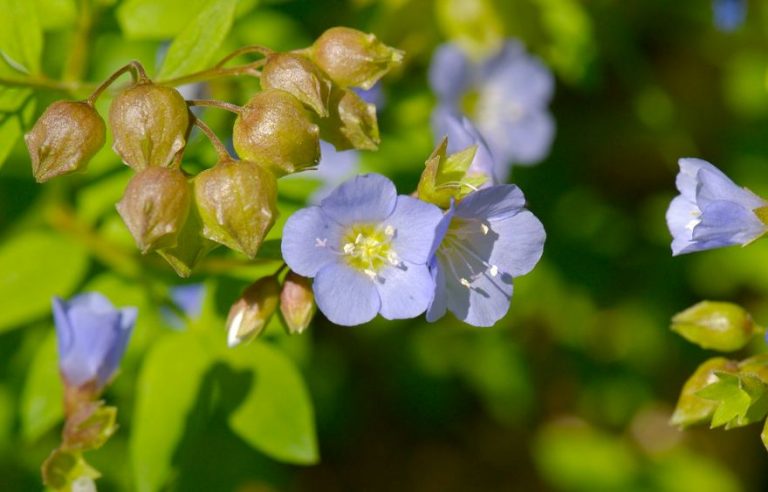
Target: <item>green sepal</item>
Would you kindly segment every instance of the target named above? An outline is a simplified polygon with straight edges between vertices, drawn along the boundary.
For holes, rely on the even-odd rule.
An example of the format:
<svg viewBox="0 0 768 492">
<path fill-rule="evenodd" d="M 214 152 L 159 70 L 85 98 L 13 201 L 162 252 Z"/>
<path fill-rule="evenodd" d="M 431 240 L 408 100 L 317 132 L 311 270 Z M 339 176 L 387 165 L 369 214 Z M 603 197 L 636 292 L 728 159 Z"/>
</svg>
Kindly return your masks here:
<svg viewBox="0 0 768 492">
<path fill-rule="evenodd" d="M 63 433 L 63 446 L 69 450 L 86 451 L 100 448 L 116 431 L 118 426 L 116 422 L 117 408 L 112 406 L 105 406 L 102 400 L 81 405 L 66 421 Z"/>
<path fill-rule="evenodd" d="M 701 364 L 685 383 L 670 421 L 671 425 L 686 427 L 705 422 L 711 418 L 718 406 L 718 402 L 698 396 L 698 392 L 709 385 L 716 377 L 714 372 L 737 372 L 737 363 L 719 356 L 708 360 Z"/>
<path fill-rule="evenodd" d="M 202 258 L 218 246 L 218 244 L 202 236 L 203 224 L 196 207 L 190 207 L 188 217 L 181 230 L 178 234 L 176 246 L 156 251 L 174 270 L 179 277 L 186 278 L 190 276 L 194 268 Z"/>
<path fill-rule="evenodd" d="M 67 450 L 59 448 L 52 452 L 43 464 L 41 469 L 44 485 L 56 491 L 69 492 L 74 481 L 82 477 L 87 477 L 92 479 L 96 479 L 100 477 L 100 473 L 86 462 L 79 451 Z"/>
<path fill-rule="evenodd" d="M 467 175 L 468 171 L 474 159 L 477 149 L 476 145 L 471 146 L 456 153 L 447 155 L 447 138 L 443 138 L 427 160 L 417 188 L 418 197 L 423 200 L 445 208 L 449 207 L 452 199 L 458 200 L 485 184 L 488 178 L 482 175 Z"/>
<path fill-rule="evenodd" d="M 764 418 L 768 412 L 768 386 L 758 378 L 748 374 L 735 374 L 719 371 L 714 371 L 717 381 L 696 392 L 696 396 L 706 399 L 720 402 L 713 414 L 710 427 L 714 428 L 723 426 L 727 429 L 744 426 L 758 421 Z"/>
</svg>

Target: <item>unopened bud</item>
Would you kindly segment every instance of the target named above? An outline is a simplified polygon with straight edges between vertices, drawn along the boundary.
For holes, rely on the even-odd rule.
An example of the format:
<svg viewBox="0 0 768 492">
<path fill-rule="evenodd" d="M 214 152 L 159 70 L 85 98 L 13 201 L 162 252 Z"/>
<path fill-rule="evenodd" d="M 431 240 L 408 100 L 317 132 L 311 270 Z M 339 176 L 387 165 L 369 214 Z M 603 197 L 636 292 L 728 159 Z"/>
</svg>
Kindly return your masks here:
<svg viewBox="0 0 768 492">
<path fill-rule="evenodd" d="M 150 82 L 141 82 L 126 89 L 114 98 L 109 111 L 109 121 L 114 140 L 113 148 L 127 165 L 138 171 L 151 166 L 164 167 L 171 166 L 177 153 L 184 148 L 190 124 L 189 111 L 184 98 L 174 88 L 157 85 Z"/>
<path fill-rule="evenodd" d="M 685 427 L 704 422 L 710 418 L 718 406 L 719 402 L 697 396 L 698 392 L 707 386 L 718 381 L 716 373 L 723 372 L 736 373 L 738 368 L 737 363 L 721 357 L 717 357 L 708 360 L 699 366 L 693 374 L 686 382 L 682 390 L 670 423 L 677 426 Z"/>
<path fill-rule="evenodd" d="M 328 116 L 328 102 L 332 84 L 315 64 L 305 56 L 289 53 L 276 53 L 269 56 L 262 70 L 260 81 L 263 89 L 279 89 L 291 94 L 322 117 Z"/>
<path fill-rule="evenodd" d="M 266 235 L 273 225 L 277 214 L 277 187 L 276 178 L 268 171 L 256 164 L 248 161 L 222 161 L 212 168 L 198 174 L 195 179 L 195 197 L 197 208 L 203 223 L 203 235 L 207 238 L 241 252 L 251 257 L 255 256 Z"/>
<path fill-rule="evenodd" d="M 168 248 L 176 245 L 178 235 L 186 220 L 190 206 L 191 198 L 187 179 L 180 170 L 157 167 L 148 167 L 136 174 L 127 185 L 124 196 L 116 206 L 119 213 L 135 240 L 138 247 L 144 254 L 153 249 Z"/>
<path fill-rule="evenodd" d="M 671 329 L 690 341 L 706 349 L 712 349 L 725 352 L 735 351 L 744 347 L 752 338 L 755 332 L 756 326 L 748 312 L 739 306 L 731 303 L 703 301 L 672 317 Z"/>
<path fill-rule="evenodd" d="M 286 328 L 289 334 L 300 334 L 308 327 L 315 313 L 315 306 L 314 297 L 311 280 L 305 277 L 299 275 L 292 271 L 289 271 L 285 278 L 280 295 L 280 310 L 285 322 Z"/>
<path fill-rule="evenodd" d="M 388 46 L 380 42 L 375 35 L 344 27 L 334 27 L 326 31 L 316 40 L 311 49 L 312 59 L 334 82 L 343 87 L 358 87 L 369 89 L 383 76 L 394 67 L 402 62 L 403 52 Z"/>
<path fill-rule="evenodd" d="M 30 155 L 35 179 L 41 183 L 58 176 L 84 169 L 90 159 L 104 146 L 106 129 L 104 121 L 92 106 L 85 102 L 67 101 L 59 101 L 50 105 L 37 121 L 29 133 L 24 136 Z"/>
<path fill-rule="evenodd" d="M 280 295 L 280 285 L 275 275 L 261 279 L 249 286 L 232 306 L 229 313 L 226 324 L 228 346 L 233 347 L 260 335 L 277 309 Z"/>
<path fill-rule="evenodd" d="M 319 128 L 312 122 L 308 113 L 297 98 L 285 91 L 274 89 L 269 89 L 255 95 L 243 108 L 236 120 L 233 130 L 233 143 L 238 154 L 242 159 L 263 164 L 278 176 L 292 173 L 316 165 L 320 158 L 319 135 Z"/>
<path fill-rule="evenodd" d="M 376 150 L 380 141 L 375 105 L 367 103 L 353 91 L 335 88 L 332 92 L 329 106 L 330 114 L 328 118 L 320 119 L 321 137 L 333 145 L 338 151 L 351 149 Z"/>
</svg>

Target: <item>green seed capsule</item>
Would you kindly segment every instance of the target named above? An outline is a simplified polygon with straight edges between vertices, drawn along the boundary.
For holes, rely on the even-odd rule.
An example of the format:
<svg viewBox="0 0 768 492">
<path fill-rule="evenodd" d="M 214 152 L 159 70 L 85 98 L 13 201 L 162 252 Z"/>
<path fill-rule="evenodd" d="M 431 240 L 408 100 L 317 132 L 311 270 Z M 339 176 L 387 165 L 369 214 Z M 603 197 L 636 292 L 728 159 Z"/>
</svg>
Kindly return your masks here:
<svg viewBox="0 0 768 492">
<path fill-rule="evenodd" d="M 277 53 L 269 56 L 262 70 L 260 81 L 263 89 L 278 89 L 288 92 L 310 108 L 321 117 L 328 116 L 328 102 L 332 84 L 317 66 L 305 56 L 289 53 Z"/>
<path fill-rule="evenodd" d="M 376 150 L 380 141 L 379 131 L 377 122 L 376 107 L 372 104 L 367 103 L 353 91 L 334 88 L 329 104 L 330 116 L 319 120 L 322 139 L 332 143 L 337 150 L 359 149 L 364 150 Z"/>
</svg>

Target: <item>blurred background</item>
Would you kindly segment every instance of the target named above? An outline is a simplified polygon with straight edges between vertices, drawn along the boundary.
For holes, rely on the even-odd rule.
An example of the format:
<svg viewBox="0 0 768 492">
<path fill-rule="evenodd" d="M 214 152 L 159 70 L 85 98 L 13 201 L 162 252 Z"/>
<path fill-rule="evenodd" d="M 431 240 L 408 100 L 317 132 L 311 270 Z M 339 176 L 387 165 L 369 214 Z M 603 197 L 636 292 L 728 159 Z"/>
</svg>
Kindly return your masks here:
<svg viewBox="0 0 768 492">
<path fill-rule="evenodd" d="M 106 146 L 85 173 L 37 186 L 20 134 L 50 102 L 67 94 L 35 90 L 36 104 L 21 90 L 1 100 L 0 167 L 0 490 L 40 490 L 39 465 L 58 441 L 61 415 L 49 297 L 99 289 L 119 305 L 138 305 L 142 314 L 120 375 L 104 397 L 119 408 L 119 433 L 89 460 L 103 473 L 99 490 L 140 490 L 136 461 L 147 452 L 131 435 L 141 431 L 152 447 L 166 439 L 173 452 L 162 490 L 261 492 L 283 490 L 310 491 L 747 491 L 768 490 L 768 467 L 758 425 L 729 431 L 696 429 L 681 432 L 667 424 L 681 387 L 697 365 L 713 355 L 686 342 L 668 330 L 668 318 L 701 299 L 741 302 L 760 323 L 768 323 L 768 242 L 673 258 L 663 214 L 673 196 L 678 157 L 695 156 L 709 160 L 742 185 L 768 197 L 768 4 L 745 1 L 746 19 L 722 19 L 709 1 L 529 0 L 240 0 L 232 26 L 217 56 L 247 44 L 261 44 L 283 51 L 307 46 L 328 27 L 344 25 L 371 32 L 407 53 L 403 67 L 380 82 L 377 92 L 382 143 L 379 151 L 359 153 L 360 172 L 377 171 L 394 179 L 403 194 L 414 189 L 434 142 L 428 119 L 437 101 L 426 80 L 433 49 L 451 39 L 479 48 L 515 37 L 552 69 L 558 83 L 550 109 L 558 130 L 549 156 L 537 166 L 513 168 L 511 181 L 523 188 L 531 209 L 544 223 L 548 236 L 543 259 L 533 272 L 517 280 L 510 315 L 491 329 L 476 329 L 447 317 L 431 325 L 420 319 L 398 322 L 377 321 L 354 329 L 334 326 L 319 316 L 305 335 L 289 337 L 273 325 L 260 343 L 286 355 L 301 370 L 313 408 L 320 461 L 305 467 L 255 448 L 230 426 L 230 416 L 254 382 L 226 364 L 187 373 L 184 352 L 167 352 L 182 363 L 177 386 L 199 382 L 195 397 L 172 418 L 178 428 L 174 437 L 166 436 L 167 427 L 151 428 L 152 406 L 174 407 L 176 385 L 164 386 L 163 399 L 147 403 L 151 353 L 164 338 L 191 328 L 164 313 L 157 285 L 203 284 L 205 307 L 192 324 L 207 325 L 214 343 L 224 345 L 223 318 L 241 288 L 275 267 L 218 251 L 186 282 L 156 257 L 140 257 L 113 207 L 131 174 Z M 141 0 L 95 3 L 85 80 L 99 81 L 131 59 L 141 60 L 153 74 L 167 45 L 204 0 L 150 2 L 158 8 L 148 13 Z M 72 0 L 39 0 L 44 37 L 43 70 L 53 78 L 60 75 L 79 15 Z M 259 87 L 257 79 L 223 79 L 194 88 L 209 97 L 241 104 Z M 302 205 L 317 182 L 281 181 L 283 220 Z M 196 172 L 215 161 L 207 141 L 193 135 L 184 167 Z M 202 116 L 224 140 L 231 136 L 231 115 L 208 109 Z M 761 343 L 744 351 L 744 356 L 765 350 Z M 268 393 L 258 405 L 270 406 Z"/>
</svg>

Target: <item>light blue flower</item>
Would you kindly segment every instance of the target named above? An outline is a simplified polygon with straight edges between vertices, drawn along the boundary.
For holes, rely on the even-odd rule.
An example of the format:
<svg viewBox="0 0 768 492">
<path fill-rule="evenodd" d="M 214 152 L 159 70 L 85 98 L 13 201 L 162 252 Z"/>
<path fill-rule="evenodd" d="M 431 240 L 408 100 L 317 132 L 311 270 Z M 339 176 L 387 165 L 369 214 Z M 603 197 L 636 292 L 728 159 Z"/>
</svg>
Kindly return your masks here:
<svg viewBox="0 0 768 492">
<path fill-rule="evenodd" d="M 745 245 L 766 233 L 766 224 L 756 215 L 755 210 L 766 207 L 768 203 L 747 189 L 739 187 L 729 178 L 709 162 L 694 158 L 683 158 L 679 160 L 680 171 L 677 176 L 676 185 L 680 195 L 673 199 L 666 214 L 668 227 L 673 237 L 672 247 L 673 255 L 688 253 L 738 244 Z"/>
<path fill-rule="evenodd" d="M 427 265 L 442 212 L 435 206 L 408 196 L 398 196 L 394 184 L 383 175 L 369 174 L 356 177 L 342 184 L 317 206 L 312 206 L 298 211 L 289 218 L 284 227 L 282 243 L 282 255 L 289 267 L 299 275 L 314 278 L 313 287 L 318 307 L 333 323 L 348 326 L 362 324 L 374 318 L 378 312 L 386 319 L 412 318 L 424 312 L 432 298 L 434 284 Z"/>
<path fill-rule="evenodd" d="M 488 180 L 480 187 L 486 187 L 497 183 L 494 167 L 494 159 L 485 141 L 471 121 L 464 116 L 446 107 L 439 107 L 432 114 L 432 124 L 436 138 L 438 142 L 444 137 L 448 138 L 447 153 L 451 154 L 459 152 L 473 145 L 477 146 L 475 156 L 467 172 L 468 176 L 483 175 Z"/>
<path fill-rule="evenodd" d="M 337 151 L 333 145 L 321 140 L 320 144 L 321 148 L 321 159 L 318 165 L 318 169 L 305 172 L 296 175 L 303 178 L 309 177 L 318 179 L 321 184 L 309 197 L 308 202 L 312 204 L 318 204 L 342 183 L 359 173 L 358 172 L 360 167 L 360 156 L 358 151 L 353 149 L 342 151 Z"/>
<path fill-rule="evenodd" d="M 190 319 L 197 319 L 201 314 L 206 289 L 204 284 L 198 283 L 177 286 L 170 289 L 169 294 L 171 301 Z M 162 318 L 171 326 L 178 329 L 184 328 L 185 321 L 174 311 L 168 307 L 164 306 L 160 308 Z"/>
<path fill-rule="evenodd" d="M 498 54 L 479 63 L 471 62 L 456 44 L 445 44 L 438 48 L 434 54 L 429 73 L 430 85 L 438 97 L 440 106 L 445 106 L 454 111 L 466 113 L 477 127 L 490 148 L 496 163 L 496 176 L 504 182 L 508 177 L 511 163 L 529 165 L 542 161 L 549 152 L 555 133 L 554 121 L 548 110 L 554 89 L 554 77 L 541 61 L 527 54 L 519 42 L 509 39 Z"/>
<path fill-rule="evenodd" d="M 529 211 L 525 209 L 525 199 L 520 189 L 513 185 L 497 185 L 471 193 L 450 209 L 438 228 L 439 244 L 431 264 L 431 272 L 435 281 L 435 296 L 427 312 L 427 321 L 435 321 L 450 311 L 459 319 L 474 326 L 491 326 L 504 316 L 509 308 L 513 291 L 513 279 L 530 272 L 542 256 L 546 234 L 540 221 Z"/>
<path fill-rule="evenodd" d="M 57 336 L 60 372 L 68 386 L 75 387 L 93 383 L 98 390 L 107 384 L 117 369 L 126 347 L 137 316 L 137 309 L 132 307 L 117 309 L 100 293 L 85 293 L 67 301 L 53 297 L 53 312 Z"/>
<path fill-rule="evenodd" d="M 747 0 L 713 0 L 713 7 L 714 21 L 717 28 L 723 31 L 729 32 L 734 31 L 740 27 L 745 22 L 747 11 Z"/>
</svg>

